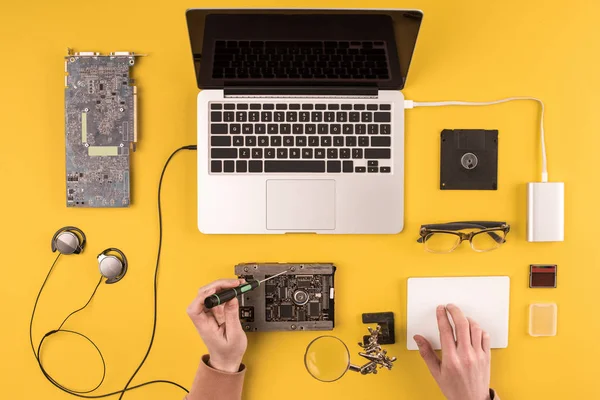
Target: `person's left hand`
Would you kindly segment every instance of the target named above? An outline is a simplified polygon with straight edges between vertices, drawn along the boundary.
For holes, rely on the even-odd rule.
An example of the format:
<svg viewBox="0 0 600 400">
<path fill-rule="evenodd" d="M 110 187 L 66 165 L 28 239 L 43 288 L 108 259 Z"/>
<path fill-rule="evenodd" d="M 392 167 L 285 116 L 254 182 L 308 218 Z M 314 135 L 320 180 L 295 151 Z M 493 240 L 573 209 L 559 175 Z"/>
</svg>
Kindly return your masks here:
<svg viewBox="0 0 600 400">
<path fill-rule="evenodd" d="M 200 288 L 197 296 L 187 309 L 188 314 L 208 349 L 210 357 L 209 364 L 217 370 L 228 372 L 238 372 L 247 346 L 247 338 L 239 319 L 239 303 L 237 297 L 224 304 L 208 310 L 204 305 L 204 300 L 213 294 L 224 289 L 233 288 L 246 282 L 242 279 L 222 279 Z"/>
</svg>

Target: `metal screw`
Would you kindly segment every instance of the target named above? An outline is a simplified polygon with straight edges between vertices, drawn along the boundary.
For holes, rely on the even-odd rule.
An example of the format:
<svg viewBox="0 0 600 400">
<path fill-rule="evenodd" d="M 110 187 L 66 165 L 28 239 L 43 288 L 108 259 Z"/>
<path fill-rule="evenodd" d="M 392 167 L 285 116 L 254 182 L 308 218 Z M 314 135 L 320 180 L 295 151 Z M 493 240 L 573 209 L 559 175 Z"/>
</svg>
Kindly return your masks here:
<svg viewBox="0 0 600 400">
<path fill-rule="evenodd" d="M 129 60 L 129 65 L 134 65 L 134 60 L 132 59 Z"/>
<path fill-rule="evenodd" d="M 244 328 L 246 329 L 244 330 L 249 330 L 250 328 L 249 324 L 248 326 L 247 324 Z"/>
<path fill-rule="evenodd" d="M 84 147 L 89 147 L 89 144 L 88 143 L 84 143 Z"/>
<path fill-rule="evenodd" d="M 122 107 L 118 109 L 120 110 L 118 111 L 123 112 L 124 110 L 124 108 Z"/>
<path fill-rule="evenodd" d="M 119 145 L 122 149 L 124 146 L 124 144 L 122 143 Z"/>
<path fill-rule="evenodd" d="M 291 329 L 294 330 L 296 330 L 296 325 L 291 325 Z"/>
<path fill-rule="evenodd" d="M 85 107 L 84 112 L 88 113 L 86 112 L 89 112 L 89 108 L 86 108 Z"/>
<path fill-rule="evenodd" d="M 289 269 L 293 272 L 296 270 L 295 266 L 293 266 Z"/>
<path fill-rule="evenodd" d="M 244 267 L 244 272 L 248 272 L 249 271 L 248 267 Z"/>
<path fill-rule="evenodd" d="M 70 57 L 69 61 L 72 63 L 75 62 L 75 58 L 74 57 Z"/>
</svg>

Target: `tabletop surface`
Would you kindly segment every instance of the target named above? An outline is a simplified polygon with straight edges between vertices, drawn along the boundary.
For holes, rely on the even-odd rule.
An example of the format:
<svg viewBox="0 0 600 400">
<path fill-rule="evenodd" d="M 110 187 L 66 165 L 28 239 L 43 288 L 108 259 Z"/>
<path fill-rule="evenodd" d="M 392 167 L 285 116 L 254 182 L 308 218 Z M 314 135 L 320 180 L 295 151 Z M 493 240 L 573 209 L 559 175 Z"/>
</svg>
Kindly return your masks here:
<svg viewBox="0 0 600 400">
<path fill-rule="evenodd" d="M 526 183 L 540 179 L 539 106 L 530 101 L 480 108 L 429 108 L 406 112 L 406 207 L 404 231 L 398 235 L 346 236 L 291 235 L 273 236 L 205 236 L 196 227 L 196 155 L 190 151 L 176 156 L 166 174 L 163 187 L 164 237 L 159 279 L 158 327 L 153 351 L 134 383 L 155 379 L 175 380 L 188 388 L 205 347 L 184 312 L 200 286 L 221 277 L 232 277 L 235 263 L 256 261 L 331 262 L 336 263 L 336 328 L 332 333 L 347 343 L 355 361 L 366 326 L 361 324 L 361 312 L 395 312 L 397 343 L 387 348 L 398 359 L 392 371 L 383 370 L 377 376 L 348 375 L 334 384 L 315 382 L 304 369 L 302 359 L 306 345 L 319 334 L 312 332 L 250 334 L 245 362 L 248 368 L 244 399 L 365 399 L 375 397 L 405 399 L 443 399 L 417 352 L 405 350 L 407 277 L 505 275 L 511 278 L 509 348 L 493 351 L 492 384 L 505 399 L 600 398 L 596 382 L 600 320 L 595 317 L 600 270 L 596 229 L 599 225 L 597 173 L 600 44 L 597 25 L 600 3 L 582 0 L 549 2 L 508 0 L 500 2 L 423 0 L 367 3 L 352 1 L 326 3 L 332 7 L 401 7 L 422 9 L 425 16 L 404 95 L 418 101 L 457 100 L 485 101 L 522 94 L 544 99 L 550 180 L 566 182 L 566 240 L 562 243 L 527 243 L 526 238 Z M 216 2 L 166 1 L 35 1 L 3 3 L 0 19 L 0 125 L 3 140 L 0 242 L 4 244 L 0 285 L 3 320 L 0 344 L 0 371 L 3 399 L 71 399 L 50 385 L 41 374 L 30 349 L 27 330 L 35 296 L 55 256 L 50 251 L 50 237 L 60 226 L 77 225 L 88 235 L 87 250 L 81 255 L 61 258 L 42 298 L 34 326 L 35 343 L 67 315 L 85 302 L 99 277 L 95 256 L 107 247 L 120 247 L 129 257 L 129 273 L 118 285 L 102 285 L 90 307 L 70 320 L 66 327 L 86 333 L 98 344 L 107 362 L 107 377 L 98 394 L 121 389 L 139 362 L 148 344 L 152 319 L 152 283 L 158 239 L 156 196 L 159 174 L 169 154 L 178 147 L 196 143 L 196 88 L 184 14 L 187 8 L 224 6 Z M 139 90 L 140 122 L 138 150 L 132 157 L 132 207 L 125 209 L 69 209 L 65 208 L 64 87 L 64 57 L 67 47 L 104 52 L 128 50 L 148 54 L 133 69 Z M 497 191 L 439 191 L 439 137 L 445 128 L 499 129 L 499 187 Z M 416 241 L 420 224 L 455 220 L 503 220 L 512 226 L 504 247 L 481 255 L 464 246 L 448 256 L 425 253 Z M 51 374 L 71 388 L 82 390 L 95 386 L 101 375 L 101 364 L 92 347 L 80 338 L 59 335 L 44 348 L 44 362 Z M 528 306 L 539 301 L 558 304 L 558 334 L 550 339 L 528 336 Z M 557 289 L 528 289 L 529 265 L 533 263 L 559 264 Z M 125 399 L 181 399 L 180 389 L 157 385 L 130 392 Z M 229 2 L 226 6 L 319 7 L 323 2 Z"/>
</svg>

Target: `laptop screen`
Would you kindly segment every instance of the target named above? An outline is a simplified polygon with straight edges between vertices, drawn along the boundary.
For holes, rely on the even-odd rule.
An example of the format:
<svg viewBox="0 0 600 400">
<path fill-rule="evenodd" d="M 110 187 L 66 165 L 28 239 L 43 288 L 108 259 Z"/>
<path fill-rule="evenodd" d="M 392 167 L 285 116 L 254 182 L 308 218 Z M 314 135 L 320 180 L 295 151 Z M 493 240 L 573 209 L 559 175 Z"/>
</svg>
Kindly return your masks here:
<svg viewBox="0 0 600 400">
<path fill-rule="evenodd" d="M 190 9 L 186 14 L 197 82 L 199 89 L 217 89 L 229 86 L 375 86 L 381 89 L 400 89 L 404 87 L 422 19 L 422 12 L 414 10 L 350 10 L 302 9 Z"/>
</svg>

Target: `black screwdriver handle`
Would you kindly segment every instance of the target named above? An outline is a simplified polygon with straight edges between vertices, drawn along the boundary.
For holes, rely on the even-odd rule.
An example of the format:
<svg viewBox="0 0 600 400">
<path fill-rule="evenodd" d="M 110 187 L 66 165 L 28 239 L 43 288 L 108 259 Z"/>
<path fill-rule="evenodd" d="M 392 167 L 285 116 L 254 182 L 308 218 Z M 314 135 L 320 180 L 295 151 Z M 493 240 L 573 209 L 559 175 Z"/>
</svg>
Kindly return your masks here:
<svg viewBox="0 0 600 400">
<path fill-rule="evenodd" d="M 227 289 L 212 295 L 206 298 L 204 302 L 205 307 L 209 309 L 225 303 L 242 294 L 255 289 L 260 286 L 260 281 L 254 280 L 239 286 L 235 288 Z"/>
</svg>

